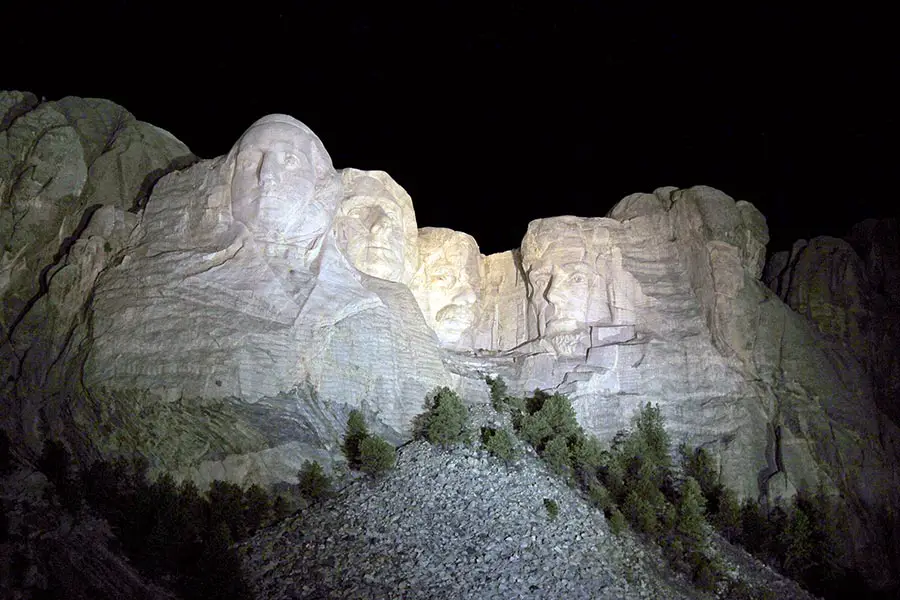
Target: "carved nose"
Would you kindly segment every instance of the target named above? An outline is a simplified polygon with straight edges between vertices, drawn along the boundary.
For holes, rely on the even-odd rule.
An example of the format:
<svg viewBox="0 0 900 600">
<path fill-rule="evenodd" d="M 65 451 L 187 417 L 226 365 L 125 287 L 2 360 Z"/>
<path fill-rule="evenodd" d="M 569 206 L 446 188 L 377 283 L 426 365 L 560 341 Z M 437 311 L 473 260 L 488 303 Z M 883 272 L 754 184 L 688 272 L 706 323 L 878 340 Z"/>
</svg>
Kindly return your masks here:
<svg viewBox="0 0 900 600">
<path fill-rule="evenodd" d="M 379 216 L 374 222 L 370 229 L 371 232 L 375 234 L 382 234 L 389 229 L 390 223 L 388 219 L 384 216 Z"/>
<path fill-rule="evenodd" d="M 278 171 L 276 161 L 268 154 L 264 154 L 262 158 L 259 170 L 259 182 L 273 182 L 277 181 L 277 177 Z"/>
</svg>

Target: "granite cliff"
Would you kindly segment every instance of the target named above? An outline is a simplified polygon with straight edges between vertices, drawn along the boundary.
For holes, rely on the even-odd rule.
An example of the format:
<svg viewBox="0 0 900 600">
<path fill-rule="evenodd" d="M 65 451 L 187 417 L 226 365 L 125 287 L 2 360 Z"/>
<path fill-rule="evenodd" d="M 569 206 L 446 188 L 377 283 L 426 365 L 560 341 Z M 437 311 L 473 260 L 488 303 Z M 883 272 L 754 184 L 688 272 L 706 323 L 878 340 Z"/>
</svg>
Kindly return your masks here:
<svg viewBox="0 0 900 600">
<path fill-rule="evenodd" d="M 764 216 L 751 205 L 710 187 L 664 188 L 623 198 L 605 217 L 564 216 L 532 221 L 519 249 L 481 256 L 476 240 L 464 233 L 438 228 L 417 229 L 412 199 L 386 172 L 335 169 L 321 140 L 300 121 L 273 114 L 252 124 L 226 156 L 198 161 L 179 140 L 107 101 L 73 98 L 39 104 L 29 93 L 0 93 L 0 268 L 3 425 L 25 454 L 37 452 L 45 436 L 63 439 L 82 457 L 138 452 L 156 467 L 205 483 L 215 478 L 266 483 L 292 480 L 304 459 L 340 460 L 339 441 L 348 411 L 360 408 L 375 431 L 396 443 L 404 441 L 429 389 L 448 384 L 473 402 L 487 399 L 484 375 L 502 375 L 514 393 L 542 388 L 568 393 L 584 428 L 607 440 L 647 401 L 659 404 L 676 440 L 705 447 L 720 459 L 723 481 L 743 496 L 771 503 L 788 499 L 799 489 L 823 487 L 855 508 L 854 552 L 876 574 L 887 567 L 873 562 L 881 519 L 899 506 L 899 435 L 890 399 L 896 386 L 896 356 L 882 351 L 892 338 L 871 324 L 898 297 L 891 242 L 879 245 L 863 223 L 851 243 L 811 242 L 787 256 L 776 255 L 762 283 L 768 234 Z M 824 276 L 816 261 L 825 247 L 831 260 Z"/>
</svg>

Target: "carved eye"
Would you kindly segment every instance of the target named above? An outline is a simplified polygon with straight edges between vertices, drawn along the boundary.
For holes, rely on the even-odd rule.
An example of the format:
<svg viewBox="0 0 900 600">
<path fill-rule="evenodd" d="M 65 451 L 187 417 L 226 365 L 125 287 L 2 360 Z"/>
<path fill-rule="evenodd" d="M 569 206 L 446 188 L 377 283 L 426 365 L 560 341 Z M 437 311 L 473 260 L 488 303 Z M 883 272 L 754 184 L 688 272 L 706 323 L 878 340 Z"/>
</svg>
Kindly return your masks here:
<svg viewBox="0 0 900 600">
<path fill-rule="evenodd" d="M 452 273 L 446 272 L 439 272 L 434 275 L 432 280 L 433 284 L 439 287 L 449 287 L 453 286 L 456 282 L 456 278 Z"/>
<path fill-rule="evenodd" d="M 299 167 L 301 163 L 299 158 L 295 155 L 290 153 L 286 153 L 284 157 L 283 163 L 286 168 L 290 169 L 294 169 Z"/>
<path fill-rule="evenodd" d="M 570 276 L 569 280 L 574 283 L 579 284 L 585 283 L 587 280 L 587 276 L 582 273 L 575 273 Z"/>
</svg>

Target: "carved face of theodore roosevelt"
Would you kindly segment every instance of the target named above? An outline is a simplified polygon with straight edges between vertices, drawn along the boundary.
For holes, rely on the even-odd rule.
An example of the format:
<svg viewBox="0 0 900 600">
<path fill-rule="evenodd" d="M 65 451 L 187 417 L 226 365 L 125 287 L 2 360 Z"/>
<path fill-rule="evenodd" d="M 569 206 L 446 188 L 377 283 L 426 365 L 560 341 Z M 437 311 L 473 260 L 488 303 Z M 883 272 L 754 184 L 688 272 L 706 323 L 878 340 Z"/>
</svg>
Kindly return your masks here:
<svg viewBox="0 0 900 600">
<path fill-rule="evenodd" d="M 330 160 L 319 139 L 302 123 L 286 115 L 270 115 L 255 122 L 242 136 L 232 151 L 234 166 L 231 189 L 233 217 L 244 224 L 255 236 L 272 242 L 291 243 L 302 243 L 320 235 L 328 229 L 336 209 L 336 198 L 317 198 L 317 188 L 322 180 L 334 176 Z"/>
<path fill-rule="evenodd" d="M 411 197 L 383 171 L 363 171 L 346 168 L 343 172 L 344 198 L 339 208 L 334 227 L 338 244 L 353 265 L 362 272 L 386 280 L 408 284 L 414 274 L 418 262 L 417 227 Z"/>
<path fill-rule="evenodd" d="M 419 245 L 420 265 L 412 289 L 428 324 L 434 330 L 442 344 L 449 346 L 465 345 L 464 336 L 474 324 L 476 317 L 478 294 L 481 286 L 481 256 L 476 241 L 467 234 L 443 228 L 421 228 L 419 232 Z"/>
</svg>

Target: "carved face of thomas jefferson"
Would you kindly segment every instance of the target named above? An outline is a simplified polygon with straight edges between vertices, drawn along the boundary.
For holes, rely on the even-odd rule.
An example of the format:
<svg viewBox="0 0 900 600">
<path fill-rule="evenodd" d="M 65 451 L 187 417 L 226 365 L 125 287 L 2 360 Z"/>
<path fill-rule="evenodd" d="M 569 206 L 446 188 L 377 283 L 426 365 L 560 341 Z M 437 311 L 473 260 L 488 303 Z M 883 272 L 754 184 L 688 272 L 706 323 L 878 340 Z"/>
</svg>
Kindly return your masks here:
<svg viewBox="0 0 900 600">
<path fill-rule="evenodd" d="M 336 209 L 336 198 L 318 198 L 317 188 L 323 177 L 334 176 L 328 156 L 317 137 L 302 123 L 286 115 L 270 115 L 255 122 L 243 135 L 232 150 L 234 165 L 231 188 L 233 217 L 244 224 L 255 237 L 282 243 L 303 243 L 323 233 L 330 225 Z"/>
<path fill-rule="evenodd" d="M 418 263 L 417 228 L 412 202 L 408 194 L 385 173 L 380 171 L 363 171 L 346 168 L 343 172 L 344 198 L 339 208 L 334 227 L 338 244 L 353 265 L 362 272 L 386 280 L 408 284 L 414 274 Z"/>
</svg>

